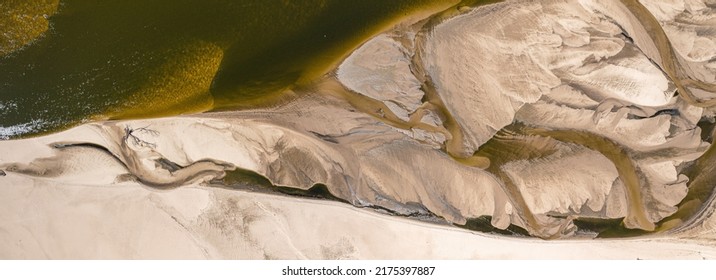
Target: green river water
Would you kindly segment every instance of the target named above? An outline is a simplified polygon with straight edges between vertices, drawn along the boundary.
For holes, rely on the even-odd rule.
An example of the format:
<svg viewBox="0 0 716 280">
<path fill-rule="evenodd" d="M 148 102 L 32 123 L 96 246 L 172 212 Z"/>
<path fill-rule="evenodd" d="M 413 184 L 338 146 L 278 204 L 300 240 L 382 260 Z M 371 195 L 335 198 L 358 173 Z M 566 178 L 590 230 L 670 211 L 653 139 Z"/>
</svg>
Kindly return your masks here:
<svg viewBox="0 0 716 280">
<path fill-rule="evenodd" d="M 420 12 L 440 10 L 453 5 L 455 1 L 423 0 L 314 0 L 292 1 L 264 0 L 144 0 L 140 1 L 110 0 L 96 1 L 78 0 L 1 0 L 0 8 L 0 139 L 53 131 L 92 120 L 163 116 L 222 109 L 254 107 L 275 100 L 280 93 L 324 74 L 353 49 L 368 38 L 404 18 Z"/>
</svg>

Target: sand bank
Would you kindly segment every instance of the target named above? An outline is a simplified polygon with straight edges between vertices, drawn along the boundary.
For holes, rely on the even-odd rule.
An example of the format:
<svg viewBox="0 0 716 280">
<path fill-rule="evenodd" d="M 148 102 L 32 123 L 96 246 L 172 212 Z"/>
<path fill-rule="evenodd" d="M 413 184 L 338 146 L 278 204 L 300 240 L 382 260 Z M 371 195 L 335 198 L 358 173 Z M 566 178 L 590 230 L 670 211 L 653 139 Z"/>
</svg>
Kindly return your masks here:
<svg viewBox="0 0 716 280">
<path fill-rule="evenodd" d="M 98 186 L 86 186 L 54 183 L 10 174 L 0 179 L 3 183 L 0 199 L 0 220 L 3 226 L 0 232 L 0 258 L 29 259 L 250 259 L 536 259 L 716 259 L 716 248 L 705 241 L 669 238 L 657 238 L 626 240 L 605 240 L 541 241 L 537 239 L 510 238 L 471 232 L 467 230 L 412 221 L 401 217 L 393 217 L 335 202 L 279 196 L 240 191 L 194 186 L 163 192 L 146 189 L 135 183 Z"/>
<path fill-rule="evenodd" d="M 156 119 L 94 122 L 44 137 L 0 142 L 0 191 L 8 193 L 6 241 L 9 257 L 148 257 L 156 253 L 192 258 L 692 258 L 714 257 L 713 199 L 708 198 L 714 183 L 710 176 L 694 176 L 693 167 L 708 166 L 712 156 L 699 125 L 712 113 L 676 94 L 683 81 L 663 69 L 662 51 L 626 7 L 615 5 L 600 6 L 589 1 L 509 2 L 459 10 L 459 15 L 444 20 L 409 22 L 366 42 L 330 74 L 297 90 L 296 100 L 269 108 Z M 609 220 L 617 230 L 668 231 L 626 240 L 590 240 L 600 232 L 582 224 L 584 220 Z M 337 202 L 252 193 L 246 190 L 274 191 L 290 189 L 309 192 L 323 186 Z M 520 238 L 485 235 L 454 227 L 474 228 L 475 221 L 488 221 L 484 227 L 548 239 L 573 237 L 580 240 L 548 243 L 526 236 Z M 75 241 L 66 228 L 90 228 L 106 222 L 108 233 L 98 237 L 88 232 Z M 138 220 L 153 224 L 149 234 L 131 225 L 118 232 L 116 221 Z M 427 244 L 423 255 L 401 255 L 416 244 Z M 95 240 L 97 251 L 80 251 L 80 240 Z M 188 244 L 181 253 L 160 248 L 174 243 Z M 83 217 L 65 225 L 56 212 Z M 174 236 L 150 246 L 156 232 Z M 30 236 L 36 242 L 25 246 L 12 238 Z M 119 238 L 127 238 L 117 249 L 105 244 Z M 676 212 L 697 214 L 694 221 L 687 216 L 670 219 Z M 263 185 L 245 183 L 253 178 L 266 181 Z M 691 212 L 681 202 L 686 198 L 693 203 Z"/>
</svg>

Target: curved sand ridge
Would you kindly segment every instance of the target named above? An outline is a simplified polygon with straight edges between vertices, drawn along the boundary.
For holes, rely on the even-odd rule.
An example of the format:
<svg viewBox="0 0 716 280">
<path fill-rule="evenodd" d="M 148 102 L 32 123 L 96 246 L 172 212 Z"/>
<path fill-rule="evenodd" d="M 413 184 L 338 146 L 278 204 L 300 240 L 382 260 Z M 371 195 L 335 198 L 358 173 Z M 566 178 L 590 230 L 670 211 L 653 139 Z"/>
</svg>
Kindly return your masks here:
<svg viewBox="0 0 716 280">
<path fill-rule="evenodd" d="M 348 104 L 340 100 L 318 96 L 308 96 L 294 103 L 266 112 L 262 111 L 210 114 L 200 118 L 177 118 L 88 124 L 65 132 L 41 138 L 3 142 L 5 153 L 0 168 L 8 172 L 55 181 L 95 185 L 118 184 L 132 179 L 152 187 L 169 188 L 221 179 L 227 171 L 239 168 L 263 175 L 276 185 L 307 189 L 317 184 L 324 184 L 332 194 L 355 205 L 379 207 L 401 215 L 442 217 L 450 223 L 465 224 L 468 219 L 491 215 L 493 225 L 500 228 L 515 224 L 527 229 L 532 234 L 544 237 L 556 237 L 574 233 L 571 219 L 578 216 L 605 217 L 597 211 L 609 206 L 609 218 L 629 216 L 628 205 L 635 205 L 639 214 L 654 208 L 641 209 L 618 190 L 610 190 L 617 173 L 609 164 L 609 160 L 598 153 L 578 146 L 556 143 L 560 152 L 518 169 L 520 159 L 505 162 L 503 172 L 490 172 L 458 163 L 409 131 L 393 128 L 359 112 L 352 112 Z M 115 167 L 96 174 L 86 172 L 93 163 L 82 156 L 89 151 L 93 154 L 104 153 L 105 162 L 113 162 Z M 566 187 L 576 181 L 563 179 L 576 175 L 602 177 L 605 185 L 595 190 L 589 179 L 582 179 L 582 186 Z M 541 179 L 556 185 L 551 188 L 523 184 Z M 36 155 L 29 156 L 23 151 L 30 146 L 41 148 Z M 669 207 L 679 201 L 648 200 Z M 587 202 L 594 211 L 582 214 L 579 210 Z M 503 188 L 507 178 L 517 183 L 510 189 Z M 523 168 L 544 168 L 548 170 L 529 172 Z M 539 141 L 527 139 L 527 145 L 539 145 Z M 534 152 L 540 156 L 544 152 L 539 146 Z M 494 167 L 500 167 L 500 158 L 495 158 Z M 555 213 L 562 213 L 566 218 L 554 218 Z M 578 168 L 563 168 L 566 163 Z M 553 175 L 545 178 L 543 171 Z"/>
<path fill-rule="evenodd" d="M 573 167 L 563 172 L 548 172 L 552 188 L 563 189 L 573 204 L 561 207 L 560 215 L 590 216 L 604 218 L 627 215 L 625 227 L 654 230 L 655 223 L 677 211 L 675 206 L 686 194 L 687 177 L 679 174 L 683 163 L 692 161 L 704 151 L 706 144 L 701 142 L 697 125 L 703 111 L 672 97 L 676 87 L 624 32 L 618 20 L 591 12 L 590 3 L 551 1 L 536 2 L 510 2 L 482 7 L 432 26 L 416 27 L 373 39 L 355 52 L 339 69 L 338 76 L 350 89 L 375 99 L 377 90 L 384 103 L 398 103 L 395 115 L 411 114 L 410 109 L 426 99 L 415 90 L 415 79 L 423 80 L 422 90 L 428 98 L 431 91 L 438 92 L 440 101 L 433 104 L 445 108 L 433 112 L 447 120 L 446 151 L 457 156 L 468 157 L 501 129 L 515 121 L 538 127 L 583 131 L 593 135 L 590 141 L 568 132 L 558 140 L 590 148 L 609 158 L 612 166 L 605 163 L 604 170 L 619 170 L 618 178 L 605 175 L 606 182 L 600 186 L 592 178 L 575 185 L 570 177 L 594 178 L 593 174 L 580 174 L 580 170 L 602 169 L 592 161 L 576 162 L 566 166 L 553 158 L 550 164 Z M 536 182 L 544 179 L 533 176 L 528 180 L 517 179 L 517 185 L 501 170 L 515 165 L 510 161 L 524 162 L 522 172 L 529 174 L 546 160 L 528 160 L 511 151 L 499 155 L 478 153 L 476 157 L 487 158 L 493 163 L 488 170 L 500 174 L 504 189 L 522 216 L 554 214 L 552 207 L 543 207 L 549 195 L 539 195 L 547 186 Z M 388 59 L 406 61 L 410 55 L 415 63 L 410 67 L 386 67 L 379 62 Z M 532 234 L 545 227 L 534 218 L 512 223 L 533 228 Z M 380 80 L 388 77 L 409 83 L 398 91 Z M 613 202 L 605 206 L 596 202 L 609 195 Z M 363 58 L 359 64 L 353 61 L 361 57 L 373 57 L 378 63 Z M 455 119 L 457 129 L 449 129 L 449 119 Z M 588 194 L 578 194 L 585 189 L 593 190 Z M 406 39 L 415 40 L 417 44 L 405 43 Z M 549 154 L 536 152 L 538 158 Z M 503 223 L 493 218 L 493 225 Z M 626 195 L 629 199 L 620 205 Z M 542 236 L 554 235 L 546 232 Z"/>
<path fill-rule="evenodd" d="M 309 98 L 271 112 L 247 112 L 212 115 L 208 118 L 184 118 L 92 124 L 44 138 L 40 142 L 47 145 L 65 147 L 97 147 L 124 164 L 126 173 L 149 186 L 172 187 L 221 178 L 225 171 L 236 167 L 258 173 L 270 179 L 273 184 L 308 189 L 317 184 L 325 184 L 335 196 L 360 206 L 379 206 L 403 215 L 429 215 L 433 213 L 455 223 L 464 224 L 467 217 L 492 215 L 494 191 L 500 191 L 497 183 L 488 172 L 454 163 L 451 158 L 391 127 L 374 121 L 365 115 L 348 111 L 345 103 L 333 104 Z M 2 169 L 11 172 L 43 177 L 54 180 L 54 176 L 37 170 L 46 169 L 47 163 L 64 160 L 51 151 L 28 162 L 23 162 L 24 154 L 4 155 Z M 440 163 L 426 172 L 415 172 L 415 163 Z M 334 125 L 325 125 L 327 116 L 343 116 L 342 120 Z M 127 138 L 125 129 L 142 128 L 152 133 L 134 133 Z M 29 145 L 28 141 L 19 140 L 2 143 L 18 147 Z M 176 170 L 167 167 L 161 162 L 170 162 L 180 167 Z M 129 176 L 116 174 L 118 183 Z M 140 138 L 137 145 L 130 137 Z M 314 110 L 321 105 L 323 110 Z M 275 113 L 284 116 L 276 118 Z"/>
<path fill-rule="evenodd" d="M 688 2 L 674 1 L 644 1 L 645 5 L 635 0 L 624 0 L 619 2 L 613 1 L 606 2 L 586 1 L 581 1 L 588 9 L 601 13 L 619 22 L 624 31 L 632 37 L 636 45 L 665 72 L 675 84 L 684 100 L 695 106 L 704 107 L 711 107 L 716 105 L 714 77 L 711 61 L 714 57 L 714 53 L 708 49 L 713 43 L 713 36 L 708 35 L 712 26 L 714 11 L 713 4 L 709 5 L 707 1 L 692 1 Z M 690 44 L 692 42 L 698 41 L 698 45 Z M 690 53 L 695 46 L 696 52 Z M 690 32 L 700 28 L 699 32 Z"/>
<path fill-rule="evenodd" d="M 609 11 L 594 13 L 597 4 L 587 1 L 513 1 L 465 10 L 463 14 L 440 21 L 425 21 L 400 26 L 365 43 L 340 65 L 334 74 L 304 89 L 298 100 L 270 109 L 204 114 L 188 117 L 93 123 L 45 137 L 1 142 L 0 168 L 9 174 L 0 180 L 98 186 L 144 185 L 161 189 L 200 184 L 220 184 L 227 172 L 238 169 L 265 176 L 273 185 L 307 190 L 318 184 L 325 185 L 331 194 L 356 206 L 380 208 L 396 215 L 414 216 L 461 225 L 490 215 L 492 226 L 503 230 L 514 224 L 536 237 L 555 238 L 592 233 L 578 231 L 574 219 L 622 219 L 625 228 L 654 231 L 664 219 L 672 215 L 689 192 L 686 170 L 698 157 L 697 166 L 709 164 L 703 156 L 709 144 L 701 140 L 698 125 L 705 110 L 674 94 L 682 81 L 675 81 L 669 71 L 662 71 L 658 45 L 644 43 L 651 39 L 628 10 L 598 6 Z M 691 227 L 682 233 L 687 238 L 713 233 L 710 211 L 701 211 L 699 227 Z M 695 177 L 704 190 L 713 188 L 709 178 Z M 699 202 L 714 207 L 701 196 Z M 219 223 L 230 228 L 232 220 Z M 101 171 L 88 167 L 96 163 Z"/>
</svg>

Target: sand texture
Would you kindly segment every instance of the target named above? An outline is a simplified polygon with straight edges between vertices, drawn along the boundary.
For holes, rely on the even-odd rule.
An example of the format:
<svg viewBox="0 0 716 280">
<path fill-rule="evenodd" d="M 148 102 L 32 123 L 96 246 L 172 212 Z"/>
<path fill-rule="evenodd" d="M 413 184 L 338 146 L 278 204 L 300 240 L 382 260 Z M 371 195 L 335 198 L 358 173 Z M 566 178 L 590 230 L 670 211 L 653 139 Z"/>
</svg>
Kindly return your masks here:
<svg viewBox="0 0 716 280">
<path fill-rule="evenodd" d="M 204 113 L 155 119 L 113 120 L 86 123 L 64 131 L 33 138 L 0 141 L 0 258 L 356 259 L 462 258 L 517 259 L 675 259 L 716 258 L 716 205 L 712 192 L 716 182 L 712 100 L 716 87 L 716 5 L 708 1 L 553 1 L 508 1 L 476 7 L 454 7 L 428 18 L 405 22 L 364 42 L 330 72 L 315 81 L 291 90 L 291 99 L 266 108 Z M 188 71 L 175 81 L 183 87 L 199 78 L 195 91 L 205 94 L 210 90 L 210 76 L 193 77 Z M 221 50 L 212 44 L 207 62 L 212 73 L 220 66 Z M 142 113 L 129 111 L 116 114 L 136 115 Z"/>
</svg>

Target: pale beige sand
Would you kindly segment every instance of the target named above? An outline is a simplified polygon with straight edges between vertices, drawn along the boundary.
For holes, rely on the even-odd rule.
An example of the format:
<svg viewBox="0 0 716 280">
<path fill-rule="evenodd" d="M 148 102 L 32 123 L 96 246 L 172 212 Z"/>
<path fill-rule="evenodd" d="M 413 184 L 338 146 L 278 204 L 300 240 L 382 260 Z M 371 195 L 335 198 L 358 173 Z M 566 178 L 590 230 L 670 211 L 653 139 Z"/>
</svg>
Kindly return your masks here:
<svg viewBox="0 0 716 280">
<path fill-rule="evenodd" d="M 453 130 L 447 120 L 446 150 L 453 156 L 468 157 L 502 129 L 516 121 L 533 126 L 553 129 L 587 131 L 619 146 L 615 152 L 624 154 L 621 167 L 598 154 L 585 155 L 571 150 L 535 160 L 516 158 L 502 167 L 525 201 L 524 207 L 538 215 L 557 214 L 607 218 L 626 216 L 626 204 L 642 206 L 640 222 L 626 225 L 633 228 L 654 229 L 654 224 L 677 210 L 675 206 L 686 194 L 687 178 L 679 174 L 681 165 L 700 157 L 708 144 L 701 141 L 697 124 L 704 110 L 674 97 L 676 87 L 652 60 L 659 55 L 657 50 L 650 51 L 651 39 L 627 8 L 618 3 L 600 3 L 588 1 L 508 1 L 503 3 L 480 7 L 434 25 L 428 24 L 399 29 L 370 41 L 357 50 L 338 69 L 338 79 L 350 89 L 371 98 L 398 105 L 389 108 L 402 119 L 410 118 L 424 93 L 416 89 L 415 80 L 423 81 L 421 89 L 436 91 L 442 103 L 432 102 L 438 107 L 444 104 L 445 113 L 454 119 Z M 637 174 L 623 173 L 631 179 L 613 177 L 615 168 L 634 170 Z M 626 193 L 632 193 L 631 201 L 623 203 Z M 501 225 L 504 220 L 495 218 L 492 224 Z M 523 225 L 524 221 L 512 219 L 512 224 Z M 385 60 L 398 61 L 387 68 Z M 409 58 L 413 59 L 412 68 L 405 66 Z M 510 204 L 521 204 L 511 199 Z"/>
<path fill-rule="evenodd" d="M 422 223 L 398 217 L 392 217 L 340 203 L 203 187 L 186 187 L 167 192 L 149 190 L 133 183 L 108 186 L 82 186 L 49 182 L 10 174 L 0 179 L 4 186 L 0 190 L 0 258 L 99 259 L 109 258 L 134 259 L 306 259 L 575 259 L 716 259 L 716 247 L 705 242 L 671 238 L 654 238 L 627 240 L 604 240 L 542 241 L 535 239 L 509 238 L 475 233 L 456 228 Z"/>
<path fill-rule="evenodd" d="M 659 22 L 662 26 L 676 52 L 685 62 L 696 78 L 702 81 L 710 83 L 716 82 L 716 68 L 714 62 L 716 55 L 716 7 L 712 1 L 690 0 L 664 0 L 660 1 L 640 1 Z"/>
<path fill-rule="evenodd" d="M 65 155 L 68 148 L 48 149 L 48 145 L 89 144 L 104 148 L 127 168 L 120 171 L 109 169 L 101 171 L 104 179 L 87 176 L 82 183 L 108 182 L 120 182 L 132 177 L 145 184 L 153 187 L 170 188 L 224 177 L 224 170 L 232 170 L 236 167 L 263 175 L 277 185 L 308 189 L 316 184 L 325 184 L 334 195 L 357 205 L 380 206 L 404 215 L 435 213 L 451 222 L 464 223 L 467 218 L 493 214 L 493 198 L 500 189 L 497 182 L 490 174 L 479 169 L 461 165 L 432 147 L 410 138 L 407 134 L 385 125 L 374 123 L 362 114 L 349 112 L 338 103 L 329 106 L 323 99 L 323 112 L 315 109 L 321 107 L 310 97 L 276 110 L 290 110 L 291 113 L 268 116 L 263 112 L 224 113 L 195 118 L 186 117 L 88 124 L 61 133 L 34 139 L 0 142 L 0 149 L 8 151 L 0 157 L 0 169 L 12 172 L 63 182 L 86 174 L 77 175 L 74 166 L 93 163 L 81 161 L 81 156 L 71 154 Z M 124 131 L 126 127 L 151 129 L 152 133 L 139 131 L 132 134 L 146 144 L 125 141 Z M 155 161 L 162 158 L 184 167 L 176 172 L 165 168 Z M 324 125 L 326 116 L 345 116 L 346 122 L 330 122 L 337 126 Z M 35 154 L 28 154 L 23 151 L 37 146 Z"/>
<path fill-rule="evenodd" d="M 382 34 L 365 43 L 342 63 L 337 72 L 338 78 L 350 89 L 385 103 L 395 114 L 403 120 L 408 121 L 410 114 L 415 112 L 422 103 L 421 99 L 424 94 L 420 88 L 422 84 L 416 77 L 411 74 L 411 61 L 408 55 L 409 49 L 403 46 L 397 41 L 384 34 Z"/>
<path fill-rule="evenodd" d="M 713 25 L 714 13 L 713 2 L 700 0 L 688 1 L 642 1 L 632 0 L 610 1 L 598 1 L 582 0 L 581 2 L 587 9 L 606 15 L 616 22 L 619 22 L 625 33 L 629 35 L 646 56 L 653 60 L 675 84 L 686 102 L 701 107 L 711 107 L 716 105 L 716 85 L 712 83 L 716 79 L 713 69 L 713 53 L 710 48 L 713 44 L 713 36 L 709 35 Z"/>
<path fill-rule="evenodd" d="M 204 183 L 224 177 L 225 172 L 240 168 L 265 176 L 274 184 L 307 190 L 316 184 L 325 184 L 333 195 L 359 206 L 377 206 L 402 215 L 434 215 L 452 223 L 463 224 L 470 218 L 492 215 L 494 227 L 505 228 L 511 223 L 525 227 L 521 212 L 514 210 L 515 203 L 500 185 L 502 181 L 486 171 L 458 163 L 431 146 L 412 139 L 410 135 L 345 109 L 345 104 L 334 100 L 331 106 L 325 98 L 319 106 L 315 97 L 307 97 L 288 106 L 274 109 L 274 115 L 259 111 L 215 114 L 207 114 L 200 117 L 185 117 L 87 124 L 64 132 L 38 138 L 0 142 L 0 168 L 10 174 L 18 174 L 57 183 L 97 186 L 121 184 L 128 180 L 135 180 L 153 188 L 173 188 Z M 628 215 L 627 208 L 635 202 L 627 200 L 618 182 L 614 165 L 597 152 L 575 145 L 561 144 L 560 152 L 535 161 L 518 160 L 506 164 L 503 168 L 518 187 L 531 212 L 544 216 L 558 213 L 566 216 L 563 223 L 533 225 L 529 233 L 550 238 L 558 232 L 559 224 L 570 223 L 572 217 L 620 218 Z M 653 171 L 665 178 L 644 188 L 645 196 L 651 205 L 646 211 L 655 217 L 654 222 L 674 211 L 673 207 L 684 195 L 683 182 L 673 185 L 673 164 Z M 325 116 L 343 116 L 344 122 L 325 122 Z M 176 164 L 175 170 L 162 164 L 162 160 Z M 128 138 L 125 128 L 135 129 Z M 560 234 L 571 235 L 571 230 Z"/>
<path fill-rule="evenodd" d="M 605 17 L 590 12 L 577 1 L 509 1 L 504 3 L 479 8 L 441 23 L 428 33 L 423 56 L 424 65 L 448 109 L 457 120 L 464 131 L 465 155 L 473 152 L 499 130 L 512 122 L 515 114 L 523 105 L 533 103 L 562 85 L 569 85 L 598 102 L 615 99 L 638 106 L 661 106 L 669 103 L 675 88 L 654 64 L 634 46 L 626 42 L 626 38 L 621 36 L 621 29 Z"/>
<path fill-rule="evenodd" d="M 532 239 L 499 238 L 356 209 L 352 206 L 379 208 L 394 215 L 416 216 L 439 223 L 463 225 L 471 219 L 490 215 L 493 227 L 521 226 L 531 235 L 544 238 L 594 235 L 589 232 L 575 232 L 574 218 L 623 219 L 624 227 L 654 231 L 660 221 L 676 212 L 678 203 L 687 195 L 687 179 L 682 169 L 703 154 L 709 144 L 701 140 L 697 121 L 711 113 L 674 95 L 676 86 L 659 67 L 645 40 L 626 7 L 584 1 L 507 2 L 463 11 L 461 15 L 439 22 L 410 22 L 364 44 L 335 71 L 307 88 L 292 102 L 265 109 L 168 118 L 91 123 L 44 137 L 0 142 L 0 192 L 7 193 L 1 233 L 8 257 L 63 258 L 149 258 L 167 256 L 195 258 L 551 258 L 670 258 L 714 256 L 713 200 L 686 231 L 631 240 L 543 242 Z M 305 191 L 320 183 L 346 204 L 208 188 L 238 168 L 267 178 L 271 184 Z M 424 255 L 403 255 L 411 245 L 427 243 Z M 189 244 L 174 251 L 162 249 L 171 244 Z M 84 251 L 80 246 L 83 241 L 98 245 Z M 387 244 L 403 236 L 406 241 Z M 162 233 L 166 239 L 153 243 Z"/>
</svg>

